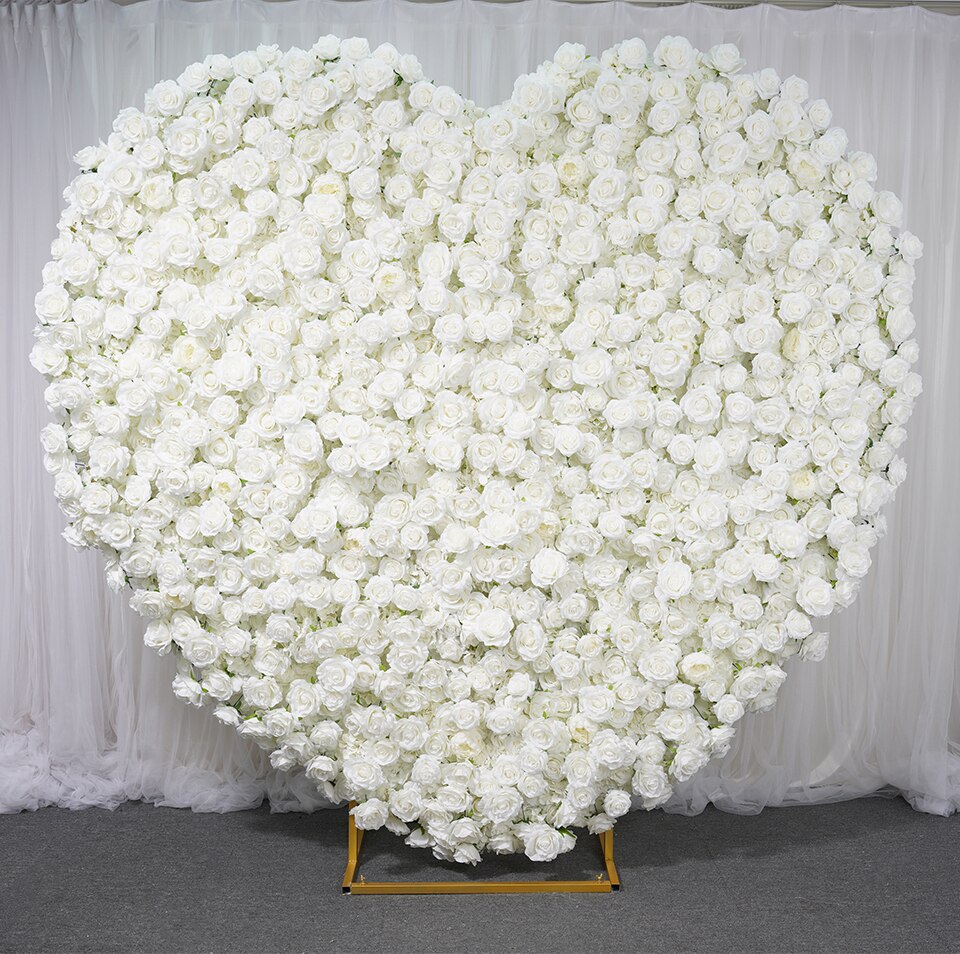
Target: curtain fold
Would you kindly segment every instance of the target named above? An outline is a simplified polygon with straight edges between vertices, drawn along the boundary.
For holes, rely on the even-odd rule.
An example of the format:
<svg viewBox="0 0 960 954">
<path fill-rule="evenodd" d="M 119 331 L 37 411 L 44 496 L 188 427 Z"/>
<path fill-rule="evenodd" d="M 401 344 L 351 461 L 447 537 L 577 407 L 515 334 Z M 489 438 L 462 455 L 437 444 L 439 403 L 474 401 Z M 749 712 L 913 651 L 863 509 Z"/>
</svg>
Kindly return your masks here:
<svg viewBox="0 0 960 954">
<path fill-rule="evenodd" d="M 830 619 L 831 647 L 823 663 L 789 662 L 789 677 L 773 712 L 745 717 L 730 755 L 681 786 L 667 810 L 695 813 L 711 802 L 725 810 L 751 814 L 769 805 L 825 802 L 871 794 L 902 794 L 919 810 L 948 815 L 960 806 L 960 707 L 957 703 L 960 602 L 960 507 L 953 497 L 960 465 L 960 346 L 955 318 L 960 292 L 960 108 L 956 100 L 954 64 L 960 62 L 960 18 L 909 7 L 877 11 L 846 7 L 807 11 L 762 5 L 733 11 L 695 5 L 650 9 L 615 0 L 600 3 L 373 0 L 147 0 L 122 7 L 107 0 L 72 3 L 0 3 L 0 524 L 0 812 L 49 806 L 113 806 L 132 798 L 207 811 L 231 811 L 269 800 L 274 810 L 318 808 L 323 803 L 303 776 L 278 775 L 261 752 L 204 712 L 184 706 L 170 692 L 173 663 L 142 646 L 143 623 L 104 585 L 97 555 L 72 551 L 59 536 L 63 523 L 41 462 L 38 432 L 47 419 L 41 380 L 28 364 L 35 295 L 77 149 L 106 135 L 119 108 L 141 103 L 145 89 L 211 52 L 234 53 L 263 43 L 308 46 L 321 34 L 362 35 L 418 55 L 427 75 L 488 106 L 508 97 L 516 75 L 533 69 L 565 41 L 580 41 L 595 53 L 634 34 L 653 46 L 663 34 L 684 34 L 701 47 L 727 41 L 738 43 L 751 69 L 767 66 L 808 79 L 813 96 L 826 98 L 853 145 L 877 156 L 881 182 L 904 200 L 906 223 L 925 242 L 914 302 L 925 392 L 911 421 L 906 451 L 910 475 L 888 515 L 889 529 L 855 606 Z"/>
</svg>

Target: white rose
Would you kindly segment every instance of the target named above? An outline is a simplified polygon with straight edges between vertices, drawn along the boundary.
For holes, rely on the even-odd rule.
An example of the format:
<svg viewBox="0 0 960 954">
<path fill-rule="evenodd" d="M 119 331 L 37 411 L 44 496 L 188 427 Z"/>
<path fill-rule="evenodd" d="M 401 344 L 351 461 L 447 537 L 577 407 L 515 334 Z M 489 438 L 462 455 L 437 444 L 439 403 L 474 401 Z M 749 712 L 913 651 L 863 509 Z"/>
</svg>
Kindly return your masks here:
<svg viewBox="0 0 960 954">
<path fill-rule="evenodd" d="M 483 796 L 479 801 L 477 807 L 480 813 L 494 824 L 499 825 L 512 821 L 521 813 L 523 801 L 519 793 L 515 789 L 501 788 Z"/>
<path fill-rule="evenodd" d="M 523 839 L 524 852 L 530 860 L 544 862 L 551 861 L 561 853 L 570 850 L 576 841 L 573 836 L 559 831 L 544 823 L 525 824 L 519 836 Z"/>
<path fill-rule="evenodd" d="M 665 68 L 678 75 L 685 75 L 693 69 L 696 61 L 696 52 L 686 37 L 664 36 L 654 50 L 654 57 L 655 61 L 662 64 Z"/>
<path fill-rule="evenodd" d="M 733 44 L 727 43 L 717 45 L 711 48 L 708 54 L 708 60 L 715 70 L 724 74 L 732 74 L 736 72 L 744 65 L 745 61 L 740 55 L 740 50 Z"/>
<path fill-rule="evenodd" d="M 362 830 L 375 830 L 381 828 L 386 823 L 389 811 L 389 804 L 378 798 L 368 798 L 353 808 L 351 812 L 357 827 Z"/>
<path fill-rule="evenodd" d="M 569 564 L 567 557 L 555 549 L 549 547 L 545 547 L 537 552 L 530 564 L 531 579 L 535 586 L 550 587 L 564 576 Z"/>
<path fill-rule="evenodd" d="M 660 765 L 644 765 L 635 772 L 633 780 L 633 789 L 643 800 L 645 807 L 653 808 L 667 800 L 671 792 L 670 785 L 666 773 Z"/>
<path fill-rule="evenodd" d="M 477 640 L 485 645 L 493 647 L 502 647 L 509 643 L 513 630 L 513 623 L 510 614 L 501 609 L 491 608 L 482 611 L 471 623 L 468 628 L 470 632 Z"/>
<path fill-rule="evenodd" d="M 298 719 L 302 719 L 316 715 L 319 711 L 321 703 L 316 686 L 302 679 L 293 681 L 287 691 L 287 701 L 291 714 Z"/>
<path fill-rule="evenodd" d="M 689 566 L 681 561 L 670 561 L 659 569 L 657 577 L 657 589 L 662 598 L 670 600 L 676 600 L 689 593 L 692 586 L 692 572 Z"/>
<path fill-rule="evenodd" d="M 677 673 L 677 658 L 667 646 L 646 649 L 637 660 L 637 669 L 643 677 L 658 685 L 665 686 L 675 682 Z"/>
<path fill-rule="evenodd" d="M 827 616 L 833 608 L 834 603 L 833 592 L 829 583 L 820 577 L 808 576 L 801 581 L 797 591 L 797 601 L 803 610 L 813 616 Z"/>
<path fill-rule="evenodd" d="M 869 548 L 862 544 L 852 541 L 845 544 L 839 548 L 837 560 L 839 568 L 849 576 L 855 579 L 859 579 L 865 576 L 871 564 Z"/>
<path fill-rule="evenodd" d="M 744 707 L 742 702 L 733 694 L 726 694 L 719 699 L 714 705 L 714 711 L 718 720 L 722 723 L 727 725 L 731 725 L 738 721 L 744 714 Z"/>
<path fill-rule="evenodd" d="M 681 662 L 680 671 L 684 678 L 695 685 L 699 685 L 711 676 L 716 664 L 714 657 L 709 652 L 698 651 L 685 656 Z"/>
</svg>

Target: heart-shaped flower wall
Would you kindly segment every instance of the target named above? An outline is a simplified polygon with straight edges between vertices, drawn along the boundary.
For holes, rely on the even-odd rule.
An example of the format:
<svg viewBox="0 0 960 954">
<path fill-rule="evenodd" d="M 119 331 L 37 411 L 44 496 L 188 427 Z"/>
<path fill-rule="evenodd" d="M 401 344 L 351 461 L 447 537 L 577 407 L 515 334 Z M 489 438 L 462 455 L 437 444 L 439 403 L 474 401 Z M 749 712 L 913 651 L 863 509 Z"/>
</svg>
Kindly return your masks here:
<svg viewBox="0 0 960 954">
<path fill-rule="evenodd" d="M 34 365 L 50 379 L 44 447 L 71 543 L 105 551 L 113 585 L 131 584 L 151 647 L 180 656 L 175 690 L 270 750 L 275 767 L 302 766 L 332 800 L 355 799 L 360 828 L 388 827 L 445 858 L 475 863 L 484 849 L 548 860 L 574 844 L 569 827 L 607 828 L 637 800 L 649 809 L 729 746 L 739 717 L 772 704 L 791 654 L 821 657 L 826 641 L 809 620 L 851 603 L 884 524 L 879 512 L 905 474 L 897 451 L 919 384 L 910 300 L 919 241 L 899 227 L 900 201 L 876 188 L 873 158 L 854 151 L 800 78 L 737 73 L 743 61 L 730 44 L 698 54 L 684 38 L 665 37 L 652 54 L 635 38 L 594 57 L 568 44 L 490 111 L 423 79 L 418 61 L 389 47 L 325 37 L 308 50 L 265 47 L 233 57 L 211 56 L 148 92 L 144 110 L 122 110 L 106 143 L 82 151 L 39 296 Z"/>
</svg>

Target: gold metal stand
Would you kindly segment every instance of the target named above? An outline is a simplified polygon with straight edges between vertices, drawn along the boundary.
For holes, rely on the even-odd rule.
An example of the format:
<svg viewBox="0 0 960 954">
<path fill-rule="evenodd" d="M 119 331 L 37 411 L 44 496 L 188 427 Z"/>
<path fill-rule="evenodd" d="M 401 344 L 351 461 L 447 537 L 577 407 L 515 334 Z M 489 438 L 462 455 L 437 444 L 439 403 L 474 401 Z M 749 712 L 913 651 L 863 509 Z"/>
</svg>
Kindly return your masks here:
<svg viewBox="0 0 960 954">
<path fill-rule="evenodd" d="M 397 881 L 375 882 L 367 881 L 361 873 L 358 877 L 359 854 L 365 832 L 357 828 L 352 813 L 348 813 L 348 861 L 342 884 L 343 894 L 374 895 L 426 894 L 525 893 L 607 893 L 620 890 L 620 882 L 614 859 L 612 830 L 599 833 L 599 839 L 605 872 L 598 873 L 594 879 L 575 880 L 483 881 Z"/>
</svg>

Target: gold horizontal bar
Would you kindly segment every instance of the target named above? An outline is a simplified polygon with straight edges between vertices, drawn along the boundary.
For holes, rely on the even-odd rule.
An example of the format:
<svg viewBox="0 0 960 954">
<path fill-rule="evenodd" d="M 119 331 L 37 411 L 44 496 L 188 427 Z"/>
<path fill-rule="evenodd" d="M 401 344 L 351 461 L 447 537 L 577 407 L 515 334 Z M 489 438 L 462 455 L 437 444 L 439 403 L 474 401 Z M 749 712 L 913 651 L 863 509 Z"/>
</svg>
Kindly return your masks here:
<svg viewBox="0 0 960 954">
<path fill-rule="evenodd" d="M 374 882 L 360 881 L 351 883 L 347 893 L 361 895 L 449 894 L 524 893 L 608 893 L 614 889 L 610 881 L 604 880 L 562 881 L 558 880 L 502 882 L 493 881 L 461 882 L 444 881 L 408 882 Z"/>
</svg>

